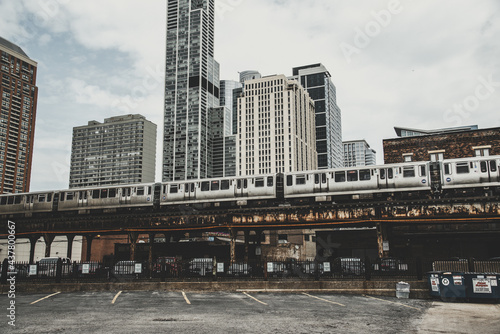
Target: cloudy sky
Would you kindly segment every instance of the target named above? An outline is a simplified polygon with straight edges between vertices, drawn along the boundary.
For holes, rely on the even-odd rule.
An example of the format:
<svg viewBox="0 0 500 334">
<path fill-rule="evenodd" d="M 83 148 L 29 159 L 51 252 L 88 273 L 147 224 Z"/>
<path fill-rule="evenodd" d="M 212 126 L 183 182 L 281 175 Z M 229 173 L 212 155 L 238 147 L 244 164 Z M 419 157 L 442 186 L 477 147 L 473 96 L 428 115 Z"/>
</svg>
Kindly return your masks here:
<svg viewBox="0 0 500 334">
<path fill-rule="evenodd" d="M 337 90 L 337 102 L 342 110 L 343 140 L 364 139 L 378 152 L 378 163 L 382 163 L 382 139 L 395 137 L 394 126 L 428 129 L 476 124 L 481 128 L 500 126 L 500 2 L 493 0 L 472 1 L 461 0 L 216 0 L 216 59 L 221 65 L 221 79 L 238 80 L 238 72 L 251 69 L 260 71 L 263 75 L 280 74 L 291 75 L 292 67 L 322 62 L 329 70 Z M 106 118 L 122 114 L 137 113 L 158 124 L 157 182 L 161 179 L 161 141 L 163 116 L 163 80 L 166 19 L 166 0 L 0 0 L 0 35 L 22 47 L 27 54 L 38 63 L 38 79 L 39 94 L 31 190 L 61 189 L 68 186 L 72 133 L 73 127 L 84 125 L 90 120 L 102 121 Z"/>
</svg>

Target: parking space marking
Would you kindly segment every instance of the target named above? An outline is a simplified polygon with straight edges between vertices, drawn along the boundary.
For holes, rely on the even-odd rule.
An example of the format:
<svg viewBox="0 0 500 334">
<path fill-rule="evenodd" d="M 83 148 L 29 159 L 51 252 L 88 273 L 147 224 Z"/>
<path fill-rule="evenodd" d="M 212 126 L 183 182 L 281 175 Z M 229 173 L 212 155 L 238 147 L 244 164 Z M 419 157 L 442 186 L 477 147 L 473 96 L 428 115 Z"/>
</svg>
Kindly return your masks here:
<svg viewBox="0 0 500 334">
<path fill-rule="evenodd" d="M 308 294 L 304 292 L 303 294 L 302 292 L 302 294 L 319 300 L 334 304 L 344 307 L 345 307 L 345 305 L 340 303 L 335 302 L 325 299 L 315 296 Z"/>
<path fill-rule="evenodd" d="M 57 292 L 53 294 L 52 294 L 37 300 L 29 304 L 31 305 L 35 304 L 43 300 L 51 297 L 61 293 L 62 292 Z"/>
<path fill-rule="evenodd" d="M 259 303 L 260 303 L 267 306 L 268 304 L 264 302 L 261 301 L 245 292 L 243 292 L 243 294 L 252 299 L 258 302 Z"/>
<path fill-rule="evenodd" d="M 401 303 L 394 302 L 383 299 L 370 296 L 366 295 L 362 295 L 365 297 L 377 300 L 402 306 L 413 309 L 420 311 L 423 310 L 420 308 L 411 306 Z"/>
<path fill-rule="evenodd" d="M 122 292 L 123 291 L 119 291 L 115 296 L 112 301 L 111 304 L 115 304 L 115 303 L 117 299 L 120 295 Z"/>
<path fill-rule="evenodd" d="M 187 297 L 187 296 L 183 290 L 182 293 L 182 294 L 187 304 L 191 305 L 191 303 Z"/>
</svg>

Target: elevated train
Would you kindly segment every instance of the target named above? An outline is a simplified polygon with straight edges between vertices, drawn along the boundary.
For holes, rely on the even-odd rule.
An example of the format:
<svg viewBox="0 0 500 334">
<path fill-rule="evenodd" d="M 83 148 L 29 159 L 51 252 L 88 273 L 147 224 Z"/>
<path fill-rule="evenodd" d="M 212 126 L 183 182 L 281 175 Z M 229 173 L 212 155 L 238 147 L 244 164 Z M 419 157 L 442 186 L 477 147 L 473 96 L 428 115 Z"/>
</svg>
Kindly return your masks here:
<svg viewBox="0 0 500 334">
<path fill-rule="evenodd" d="M 344 168 L 242 177 L 233 177 L 158 183 L 149 183 L 130 185 L 121 185 L 0 195 L 0 217 L 5 218 L 43 214 L 88 214 L 92 212 L 116 212 L 122 210 L 140 209 L 149 210 L 169 210 L 176 205 L 194 205 L 198 208 L 219 206 L 270 205 L 322 202 L 335 202 L 367 200 L 377 200 L 384 201 L 396 198 L 426 198 L 468 195 L 483 196 L 500 194 L 500 156 L 488 156 L 445 160 L 437 162 L 415 162 L 351 168 Z"/>
</svg>

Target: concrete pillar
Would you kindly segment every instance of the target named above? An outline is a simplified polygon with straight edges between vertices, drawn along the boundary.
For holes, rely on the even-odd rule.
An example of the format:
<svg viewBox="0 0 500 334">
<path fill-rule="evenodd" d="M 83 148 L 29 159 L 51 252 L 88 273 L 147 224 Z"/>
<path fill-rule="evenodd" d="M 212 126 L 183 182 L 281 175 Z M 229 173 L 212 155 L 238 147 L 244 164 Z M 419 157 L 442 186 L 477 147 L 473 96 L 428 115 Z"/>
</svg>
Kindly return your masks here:
<svg viewBox="0 0 500 334">
<path fill-rule="evenodd" d="M 149 265 L 148 263 L 149 269 L 150 275 L 151 275 L 153 267 L 153 248 L 155 236 L 155 233 L 149 233 L 149 255 L 148 259 Z"/>
<path fill-rule="evenodd" d="M 244 233 L 244 251 L 245 249 L 244 257 L 244 261 L 247 262 L 248 262 L 249 258 L 249 244 L 250 232 L 249 230 L 245 230 Z"/>
<path fill-rule="evenodd" d="M 74 238 L 76 236 L 72 235 L 67 235 L 67 258 L 71 259 L 72 255 L 72 250 Z"/>
<path fill-rule="evenodd" d="M 34 263 L 34 257 L 36 244 L 39 238 L 38 234 L 37 236 L 31 236 L 29 237 L 30 243 L 30 255 L 29 260 L 30 264 Z"/>
<path fill-rule="evenodd" d="M 232 228 L 229 229 L 230 235 L 230 259 L 231 263 L 232 263 L 236 262 L 236 241 L 237 231 L 236 231 Z"/>
<path fill-rule="evenodd" d="M 377 232 L 378 252 L 379 258 L 384 258 L 389 257 L 389 227 L 387 223 L 377 223 L 376 230 L 377 228 Z"/>
<path fill-rule="evenodd" d="M 129 233 L 130 245 L 130 259 L 131 261 L 135 261 L 136 250 L 137 240 L 139 235 L 135 232 L 131 232 Z"/>
<path fill-rule="evenodd" d="M 91 251 L 92 243 L 94 236 L 95 235 L 86 235 L 86 242 L 87 246 L 86 253 L 86 261 L 91 261 Z"/>
<path fill-rule="evenodd" d="M 51 247 L 51 245 L 53 241 L 55 236 L 53 235 L 45 234 L 43 235 L 46 247 L 45 250 L 45 257 L 50 257 Z"/>
</svg>

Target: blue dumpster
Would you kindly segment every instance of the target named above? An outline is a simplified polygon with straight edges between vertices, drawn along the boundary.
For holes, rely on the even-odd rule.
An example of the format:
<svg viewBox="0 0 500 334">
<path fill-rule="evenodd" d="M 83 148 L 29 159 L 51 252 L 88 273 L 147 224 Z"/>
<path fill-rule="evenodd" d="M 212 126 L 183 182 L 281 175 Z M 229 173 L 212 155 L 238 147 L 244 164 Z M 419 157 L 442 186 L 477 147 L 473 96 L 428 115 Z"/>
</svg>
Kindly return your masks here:
<svg viewBox="0 0 500 334">
<path fill-rule="evenodd" d="M 466 273 L 465 277 L 466 281 L 467 291 L 467 297 L 470 299 L 478 299 L 494 301 L 500 301 L 500 274 L 496 273 Z"/>
<path fill-rule="evenodd" d="M 464 273 L 458 272 L 444 272 L 439 275 L 439 287 L 441 300 L 446 301 L 464 300 L 467 298 L 465 277 Z"/>
<path fill-rule="evenodd" d="M 428 280 L 430 292 L 431 297 L 438 298 L 440 297 L 440 275 L 444 272 L 440 271 L 433 271 L 427 273 Z"/>
</svg>

